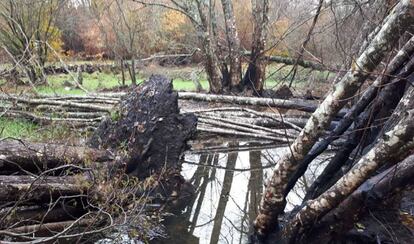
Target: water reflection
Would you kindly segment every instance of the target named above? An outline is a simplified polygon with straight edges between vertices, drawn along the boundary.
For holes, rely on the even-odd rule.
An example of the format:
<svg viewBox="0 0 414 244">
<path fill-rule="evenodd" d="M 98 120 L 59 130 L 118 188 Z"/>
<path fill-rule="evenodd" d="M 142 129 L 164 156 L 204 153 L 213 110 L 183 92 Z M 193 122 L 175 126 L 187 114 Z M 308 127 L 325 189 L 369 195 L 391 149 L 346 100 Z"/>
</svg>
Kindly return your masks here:
<svg viewBox="0 0 414 244">
<path fill-rule="evenodd" d="M 187 180 L 196 187 L 196 196 L 182 215 L 177 218 L 173 222 L 166 220 L 165 224 L 171 237 L 166 243 L 199 243 L 203 244 L 214 243 L 246 243 L 251 230 L 252 222 L 257 214 L 257 207 L 260 201 L 265 179 L 270 175 L 275 162 L 288 148 L 261 149 L 257 143 L 246 144 L 233 142 L 225 145 L 229 148 L 243 147 L 242 151 L 233 150 L 227 153 L 218 152 L 208 153 L 190 153 L 185 156 L 182 173 Z M 319 159 L 310 168 L 305 176 L 299 181 L 294 190 L 288 197 L 287 211 L 301 203 L 307 186 L 314 180 L 316 174 L 323 169 L 323 159 Z M 246 146 L 253 149 L 249 151 L 244 150 Z M 185 234 L 178 235 L 178 230 Z"/>
</svg>

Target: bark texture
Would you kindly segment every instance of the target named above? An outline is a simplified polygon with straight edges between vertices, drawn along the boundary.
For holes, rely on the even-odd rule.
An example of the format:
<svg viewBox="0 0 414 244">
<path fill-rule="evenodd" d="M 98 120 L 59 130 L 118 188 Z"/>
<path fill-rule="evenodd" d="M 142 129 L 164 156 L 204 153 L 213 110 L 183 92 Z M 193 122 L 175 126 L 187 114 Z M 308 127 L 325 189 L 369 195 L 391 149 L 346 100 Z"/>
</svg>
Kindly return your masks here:
<svg viewBox="0 0 414 244">
<path fill-rule="evenodd" d="M 244 86 L 253 90 L 255 94 L 260 95 L 263 89 L 265 74 L 266 61 L 264 53 L 265 49 L 266 42 L 268 21 L 269 7 L 269 0 L 252 0 L 254 24 L 253 37 L 251 53 L 249 65 L 245 74 L 243 78 L 243 82 Z"/>
<path fill-rule="evenodd" d="M 295 238 L 302 232 L 309 228 L 315 221 L 337 206 L 357 188 L 370 176 L 377 170 L 386 163 L 396 163 L 408 156 L 414 148 L 414 125 L 412 122 L 414 118 L 414 110 L 410 110 L 403 120 L 392 130 L 384 135 L 381 141 L 353 166 L 351 170 L 346 174 L 334 185 L 317 198 L 306 203 L 306 206 L 299 211 L 284 229 L 284 234 L 287 240 L 291 240 Z"/>
<path fill-rule="evenodd" d="M 356 61 L 356 65 L 335 85 L 333 89 L 318 108 L 313 114 L 300 134 L 290 147 L 283 157 L 279 160 L 271 178 L 267 185 L 260 208 L 260 212 L 255 221 L 256 233 L 260 236 L 265 236 L 276 224 L 278 216 L 283 212 L 285 204 L 285 193 L 286 187 L 292 174 L 297 170 L 298 166 L 308 152 L 309 152 L 324 130 L 330 123 L 332 119 L 336 114 L 353 95 L 365 80 L 369 73 L 372 72 L 392 46 L 399 38 L 400 32 L 400 28 L 405 28 L 411 24 L 414 10 L 411 1 L 405 0 L 398 3 L 389 16 L 376 36 L 367 48 Z"/>
<path fill-rule="evenodd" d="M 186 143 L 194 134 L 196 130 L 197 120 L 193 114 L 180 114 L 178 106 L 178 94 L 172 90 L 172 81 L 162 76 L 152 76 L 148 81 L 139 86 L 123 100 L 120 106 L 118 117 L 112 121 L 108 120 L 102 123 L 91 139 L 90 144 L 95 147 L 100 148 L 106 148 L 120 152 L 125 151 L 121 161 L 126 162 L 126 172 L 144 179 L 154 171 L 160 172 L 164 166 L 173 168 L 179 166 L 179 161 L 184 151 L 187 147 Z"/>
<path fill-rule="evenodd" d="M 221 0 L 222 5 L 225 19 L 225 23 L 227 39 L 229 52 L 230 72 L 230 82 L 231 88 L 239 88 L 241 81 L 241 63 L 240 56 L 241 58 L 240 47 L 240 41 L 237 30 L 236 25 L 236 21 L 233 8 L 233 4 L 231 0 Z"/>
<path fill-rule="evenodd" d="M 41 143 L 31 143 L 15 140 L 8 139 L 0 141 L 0 172 L 8 171 L 9 172 L 22 172 L 24 170 L 37 173 L 63 165 L 69 164 L 80 165 L 87 165 L 93 162 L 105 162 L 113 160 L 114 156 L 108 151 L 84 147 Z"/>
</svg>

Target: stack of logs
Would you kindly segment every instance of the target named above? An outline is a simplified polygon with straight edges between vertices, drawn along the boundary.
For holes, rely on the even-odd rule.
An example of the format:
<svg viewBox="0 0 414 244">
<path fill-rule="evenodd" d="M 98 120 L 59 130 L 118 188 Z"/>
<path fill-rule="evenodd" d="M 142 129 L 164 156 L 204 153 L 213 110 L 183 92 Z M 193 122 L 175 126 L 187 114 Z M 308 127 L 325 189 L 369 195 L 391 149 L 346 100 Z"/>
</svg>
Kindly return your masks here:
<svg viewBox="0 0 414 244">
<path fill-rule="evenodd" d="M 172 91 L 171 81 L 163 77 L 154 76 L 147 82 L 129 93 L 120 105 L 120 113 L 116 119 L 106 119 L 90 139 L 87 146 L 73 146 L 42 143 L 32 143 L 14 139 L 0 139 L 0 243 L 11 243 L 18 240 L 22 243 L 34 243 L 57 242 L 74 239 L 89 242 L 99 239 L 104 235 L 113 233 L 114 229 L 122 227 L 135 230 L 130 233 L 131 237 L 143 240 L 162 234 L 144 214 L 144 210 L 154 206 L 168 206 L 172 208 L 182 208 L 191 197 L 191 189 L 180 174 L 180 164 L 183 153 L 187 148 L 187 141 L 192 138 L 196 130 L 196 117 L 191 114 L 180 114 L 178 107 L 178 94 Z M 31 101 L 21 98 L 22 104 L 56 106 L 71 104 L 60 108 L 79 108 L 72 113 L 84 114 L 94 109 L 100 112 L 109 112 L 108 107 L 87 105 L 78 101 L 65 101 L 45 99 Z M 186 195 L 180 193 L 184 185 Z"/>
<path fill-rule="evenodd" d="M 309 113 L 316 109 L 317 104 L 314 102 L 296 99 L 290 100 L 233 96 L 212 95 L 187 92 L 179 92 L 178 95 L 181 100 L 194 100 L 227 104 L 232 104 L 225 107 L 193 110 L 189 108 L 181 113 L 195 113 L 199 120 L 197 129 L 199 133 L 210 135 L 232 136 L 243 137 L 286 144 L 289 139 L 293 139 L 305 124 L 309 117 Z M 4 102 L 0 103 L 1 114 L 6 117 L 27 119 L 39 124 L 65 124 L 75 128 L 83 128 L 96 129 L 97 125 L 106 117 L 117 118 L 117 107 L 125 93 L 99 93 L 101 94 L 54 96 L 25 97 L 14 95 L 0 95 L 0 99 Z M 268 112 L 260 112 L 247 108 L 249 106 L 268 108 L 278 108 Z M 279 109 L 301 111 L 298 113 L 282 114 Z"/>
</svg>

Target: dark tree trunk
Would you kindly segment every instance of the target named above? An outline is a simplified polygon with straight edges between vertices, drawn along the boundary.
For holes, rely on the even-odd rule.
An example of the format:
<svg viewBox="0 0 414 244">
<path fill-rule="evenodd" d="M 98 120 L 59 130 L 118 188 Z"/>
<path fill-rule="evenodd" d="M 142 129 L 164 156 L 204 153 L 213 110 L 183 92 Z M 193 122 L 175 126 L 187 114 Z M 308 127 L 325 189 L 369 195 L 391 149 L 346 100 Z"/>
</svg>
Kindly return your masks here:
<svg viewBox="0 0 414 244">
<path fill-rule="evenodd" d="M 268 24 L 269 2 L 268 0 L 252 0 L 252 5 L 254 9 L 253 15 L 254 19 L 254 23 L 253 40 L 251 54 L 248 67 L 246 72 L 243 78 L 243 86 L 247 89 L 251 89 L 255 95 L 261 95 L 264 85 L 266 62 L 265 54 L 264 54 L 266 42 L 267 32 L 266 28 Z"/>
</svg>

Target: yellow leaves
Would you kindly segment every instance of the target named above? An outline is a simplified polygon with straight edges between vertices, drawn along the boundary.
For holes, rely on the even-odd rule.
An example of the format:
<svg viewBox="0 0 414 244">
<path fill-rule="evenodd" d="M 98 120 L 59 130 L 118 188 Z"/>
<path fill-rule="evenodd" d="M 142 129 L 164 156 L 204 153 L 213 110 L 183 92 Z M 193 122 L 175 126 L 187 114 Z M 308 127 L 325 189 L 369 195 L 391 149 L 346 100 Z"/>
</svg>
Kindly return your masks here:
<svg viewBox="0 0 414 244">
<path fill-rule="evenodd" d="M 269 32 L 269 36 L 273 39 L 278 40 L 282 39 L 284 35 L 289 28 L 290 22 L 289 24 L 289 19 L 285 18 L 278 20 L 270 24 Z M 268 55 L 279 56 L 285 56 L 285 57 L 289 56 L 289 52 L 287 47 L 282 41 L 280 44 L 268 50 L 266 54 Z"/>
<path fill-rule="evenodd" d="M 186 15 L 185 17 L 182 13 L 172 10 L 167 10 L 162 18 L 162 24 L 165 31 L 172 32 L 178 34 L 183 35 L 183 33 L 179 33 L 181 28 L 185 23 L 186 25 Z"/>
</svg>

